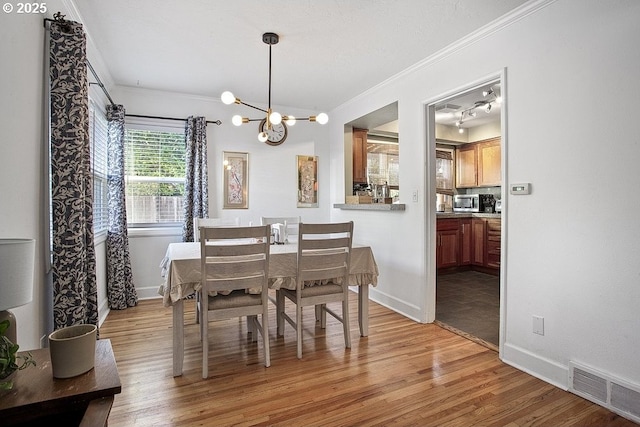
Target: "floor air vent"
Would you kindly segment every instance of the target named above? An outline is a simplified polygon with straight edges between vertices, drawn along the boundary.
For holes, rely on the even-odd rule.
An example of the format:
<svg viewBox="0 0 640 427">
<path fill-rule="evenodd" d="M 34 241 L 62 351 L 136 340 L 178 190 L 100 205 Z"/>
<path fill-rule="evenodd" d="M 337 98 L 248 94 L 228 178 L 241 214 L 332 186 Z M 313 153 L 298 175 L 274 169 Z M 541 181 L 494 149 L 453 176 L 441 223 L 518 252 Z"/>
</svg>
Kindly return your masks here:
<svg viewBox="0 0 640 427">
<path fill-rule="evenodd" d="M 640 422 L 640 387 L 636 386 L 632 386 L 611 376 L 595 370 L 591 368 L 570 362 L 569 365 L 569 391 L 607 408 L 623 416 L 636 422 Z"/>
</svg>

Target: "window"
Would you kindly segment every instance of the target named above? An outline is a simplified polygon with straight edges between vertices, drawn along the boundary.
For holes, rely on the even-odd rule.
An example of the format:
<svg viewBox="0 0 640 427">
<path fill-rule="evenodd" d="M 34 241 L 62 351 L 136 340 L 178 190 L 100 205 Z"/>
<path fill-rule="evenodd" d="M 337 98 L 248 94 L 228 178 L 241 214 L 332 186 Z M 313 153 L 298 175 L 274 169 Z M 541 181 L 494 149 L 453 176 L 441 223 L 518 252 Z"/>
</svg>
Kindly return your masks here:
<svg viewBox="0 0 640 427">
<path fill-rule="evenodd" d="M 89 106 L 89 136 L 91 147 L 91 165 L 93 177 L 93 230 L 95 235 L 107 231 L 108 223 L 107 175 L 107 122 L 106 115 L 103 109 L 90 99 Z"/>
<path fill-rule="evenodd" d="M 183 223 L 183 206 L 185 174 L 185 147 L 184 130 L 180 128 L 155 128 L 148 126 L 127 125 L 125 140 L 125 178 L 127 218 L 129 226 L 177 225 Z"/>
<path fill-rule="evenodd" d="M 391 137 L 387 142 L 381 138 L 372 139 L 376 137 L 369 137 L 367 143 L 367 175 L 372 183 L 381 185 L 387 183 L 390 189 L 390 197 L 398 195 L 399 183 L 399 145 L 396 138 L 394 142 Z"/>
</svg>

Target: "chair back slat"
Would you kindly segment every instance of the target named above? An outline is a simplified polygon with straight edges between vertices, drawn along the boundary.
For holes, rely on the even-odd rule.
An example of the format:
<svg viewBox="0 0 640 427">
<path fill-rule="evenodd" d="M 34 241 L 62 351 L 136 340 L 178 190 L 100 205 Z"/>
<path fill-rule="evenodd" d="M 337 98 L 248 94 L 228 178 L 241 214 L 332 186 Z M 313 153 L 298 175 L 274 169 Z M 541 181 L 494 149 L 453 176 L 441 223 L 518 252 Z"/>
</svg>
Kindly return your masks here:
<svg viewBox="0 0 640 427">
<path fill-rule="evenodd" d="M 241 259 L 236 259 L 239 257 L 233 257 L 229 259 L 219 259 L 214 262 L 206 262 L 207 274 L 207 278 L 225 277 L 237 279 L 244 277 L 257 275 L 264 273 L 265 258 Z"/>
<path fill-rule="evenodd" d="M 248 239 L 239 239 L 234 242 L 217 240 L 205 245 L 204 252 L 205 256 L 210 257 L 239 256 L 248 256 L 263 253 L 264 251 L 264 242 L 252 241 Z"/>
<path fill-rule="evenodd" d="M 349 237 L 340 237 L 336 238 L 312 239 L 305 239 L 305 243 L 304 250 L 326 249 L 339 248 L 345 248 L 349 246 Z"/>
<path fill-rule="evenodd" d="M 239 290 L 260 289 L 265 278 L 261 276 L 246 277 L 239 279 L 232 279 L 228 278 L 217 280 L 207 280 L 207 288 L 209 292 L 213 291 L 218 292 Z"/>
</svg>

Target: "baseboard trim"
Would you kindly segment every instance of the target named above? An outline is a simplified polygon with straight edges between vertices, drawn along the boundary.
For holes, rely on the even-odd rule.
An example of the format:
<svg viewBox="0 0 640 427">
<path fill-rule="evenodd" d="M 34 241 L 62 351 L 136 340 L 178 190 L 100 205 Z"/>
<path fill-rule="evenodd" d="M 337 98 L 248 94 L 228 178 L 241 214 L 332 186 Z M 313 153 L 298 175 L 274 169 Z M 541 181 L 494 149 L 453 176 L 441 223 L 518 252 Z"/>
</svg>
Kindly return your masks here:
<svg viewBox="0 0 640 427">
<path fill-rule="evenodd" d="M 504 343 L 501 358 L 503 362 L 557 387 L 563 390 L 568 391 L 568 386 L 569 371 L 568 367 L 548 359 L 539 356 L 527 350 L 509 343 Z"/>
</svg>

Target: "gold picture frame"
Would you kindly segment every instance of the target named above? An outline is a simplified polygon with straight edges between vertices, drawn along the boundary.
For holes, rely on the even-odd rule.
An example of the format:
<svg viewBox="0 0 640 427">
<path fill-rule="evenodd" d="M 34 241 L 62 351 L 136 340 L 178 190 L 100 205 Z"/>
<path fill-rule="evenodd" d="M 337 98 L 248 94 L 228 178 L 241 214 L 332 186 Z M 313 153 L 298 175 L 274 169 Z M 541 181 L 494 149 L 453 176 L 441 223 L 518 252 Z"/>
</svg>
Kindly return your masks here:
<svg viewBox="0 0 640 427">
<path fill-rule="evenodd" d="M 249 153 L 239 152 L 225 152 L 223 154 L 223 180 L 224 192 L 223 209 L 248 209 L 248 186 L 249 182 L 248 169 L 248 159 Z"/>
<path fill-rule="evenodd" d="M 317 178 L 318 164 L 318 156 L 313 156 L 297 155 L 297 173 L 298 177 L 297 194 L 297 207 L 308 208 L 318 207 L 318 182 Z"/>
</svg>

